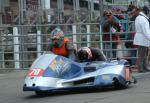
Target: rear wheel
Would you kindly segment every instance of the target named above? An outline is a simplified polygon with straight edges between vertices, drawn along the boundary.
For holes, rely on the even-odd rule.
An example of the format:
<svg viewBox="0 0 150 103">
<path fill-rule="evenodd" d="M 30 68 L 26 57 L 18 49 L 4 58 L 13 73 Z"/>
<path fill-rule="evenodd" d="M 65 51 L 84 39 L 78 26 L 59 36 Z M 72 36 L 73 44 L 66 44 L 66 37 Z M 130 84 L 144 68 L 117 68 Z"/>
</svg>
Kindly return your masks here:
<svg viewBox="0 0 150 103">
<path fill-rule="evenodd" d="M 120 83 L 118 79 L 116 78 L 114 78 L 113 81 L 113 85 L 115 89 L 123 89 L 128 87 L 129 85 L 129 83 L 124 84 L 126 85 L 120 84 Z"/>
</svg>

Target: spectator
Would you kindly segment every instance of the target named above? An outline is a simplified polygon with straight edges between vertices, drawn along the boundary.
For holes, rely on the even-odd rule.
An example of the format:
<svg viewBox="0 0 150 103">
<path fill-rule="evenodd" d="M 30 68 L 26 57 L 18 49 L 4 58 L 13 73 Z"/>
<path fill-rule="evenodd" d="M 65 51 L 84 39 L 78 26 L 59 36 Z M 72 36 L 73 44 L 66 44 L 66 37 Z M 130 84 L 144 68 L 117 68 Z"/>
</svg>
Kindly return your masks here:
<svg viewBox="0 0 150 103">
<path fill-rule="evenodd" d="M 137 60 L 138 72 L 141 72 L 139 73 L 149 71 L 148 67 L 147 66 L 146 60 L 147 58 L 147 54 L 148 48 L 150 45 L 150 25 L 148 19 L 149 19 L 147 15 L 148 15 L 149 10 L 148 7 L 144 6 L 145 7 L 141 8 L 141 10 L 138 16 L 136 17 L 135 22 L 135 27 L 136 33 L 134 37 L 134 44 L 138 46 L 138 56 Z"/>
<path fill-rule="evenodd" d="M 132 32 L 128 34 L 127 36 L 127 40 L 132 40 L 132 41 L 129 41 L 125 42 L 125 46 L 126 48 L 130 48 L 135 49 L 133 50 L 131 50 L 127 52 L 131 55 L 127 55 L 131 57 L 132 58 L 127 60 L 129 61 L 131 65 L 135 65 L 136 63 L 136 57 L 135 59 L 137 52 L 137 50 L 135 50 L 137 47 L 137 46 L 133 44 L 133 41 L 135 33 L 135 32 L 132 31 L 135 31 L 134 25 L 135 26 L 133 22 L 133 20 L 134 22 L 136 18 L 139 14 L 140 10 L 138 7 L 135 7 L 132 9 L 133 10 L 128 13 L 128 17 L 130 22 L 129 23 L 129 31 L 130 31 Z"/>
<path fill-rule="evenodd" d="M 129 18 L 131 21 L 135 21 L 136 17 L 139 15 L 140 9 L 141 8 L 135 7 L 131 9 L 133 10 L 129 12 L 128 11 Z"/>
<path fill-rule="evenodd" d="M 119 8 L 114 9 L 113 13 L 114 12 L 115 13 L 114 16 L 117 17 L 117 18 L 120 22 L 121 26 L 120 24 L 121 28 L 121 32 L 125 32 L 129 29 L 127 28 L 128 26 L 126 22 L 125 22 L 127 19 L 127 15 L 123 13 L 124 12 L 120 9 L 122 8 L 117 7 Z M 124 33 L 120 35 L 120 38 L 126 38 L 126 33 Z"/>
<path fill-rule="evenodd" d="M 116 33 L 114 32 L 120 32 L 121 30 L 121 28 L 119 20 L 118 21 L 117 17 L 113 16 L 112 12 L 111 10 L 107 10 L 106 12 L 105 10 L 103 16 L 100 17 L 99 21 L 101 25 L 103 34 L 103 38 L 102 38 L 105 42 L 103 46 L 104 46 L 104 49 L 117 49 L 117 46 L 120 41 L 120 36 Z M 110 51 L 106 51 L 106 53 L 107 57 L 112 58 L 112 56 L 113 54 L 113 58 L 116 58 L 116 51 L 112 51 L 112 53 L 111 55 Z M 106 41 L 110 41 L 111 42 L 107 42 L 106 44 Z"/>
<path fill-rule="evenodd" d="M 129 4 L 127 11 L 129 12 L 132 11 L 135 7 L 136 6 L 132 4 L 134 3 L 130 2 L 130 6 Z"/>
<path fill-rule="evenodd" d="M 125 18 L 125 17 L 122 12 L 121 8 L 117 8 L 113 10 L 115 11 L 114 14 L 115 12 L 114 16 L 115 16 L 120 20 L 124 20 Z"/>
</svg>

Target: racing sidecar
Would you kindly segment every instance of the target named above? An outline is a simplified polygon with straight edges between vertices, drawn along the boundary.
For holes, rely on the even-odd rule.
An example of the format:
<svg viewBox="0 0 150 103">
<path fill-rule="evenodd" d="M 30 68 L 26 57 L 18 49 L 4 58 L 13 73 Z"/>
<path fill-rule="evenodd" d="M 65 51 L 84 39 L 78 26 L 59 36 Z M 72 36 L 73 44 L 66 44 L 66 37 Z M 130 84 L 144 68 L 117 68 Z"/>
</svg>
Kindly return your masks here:
<svg viewBox="0 0 150 103">
<path fill-rule="evenodd" d="M 108 87 L 110 86 L 118 88 L 127 87 L 132 83 L 136 83 L 136 81 L 132 76 L 130 69 L 130 67 L 128 61 L 123 59 L 113 60 L 86 62 L 82 63 L 76 62 L 62 56 L 57 55 L 53 54 L 43 54 L 38 58 L 34 61 L 32 65 L 28 71 L 25 79 L 23 87 L 23 91 L 33 91 L 38 94 L 39 94 L 46 91 L 65 90 L 69 90 L 73 89 L 89 87 L 91 88 Z"/>
</svg>

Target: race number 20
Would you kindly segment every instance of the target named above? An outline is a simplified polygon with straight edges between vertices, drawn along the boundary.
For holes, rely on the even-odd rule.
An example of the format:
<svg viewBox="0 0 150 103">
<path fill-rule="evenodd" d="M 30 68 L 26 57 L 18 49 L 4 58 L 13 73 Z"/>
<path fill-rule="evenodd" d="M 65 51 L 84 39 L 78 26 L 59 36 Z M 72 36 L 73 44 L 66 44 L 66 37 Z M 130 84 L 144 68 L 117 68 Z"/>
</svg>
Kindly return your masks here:
<svg viewBox="0 0 150 103">
<path fill-rule="evenodd" d="M 34 69 L 30 69 L 27 74 L 27 76 L 32 77 L 38 76 L 42 76 L 44 72 L 44 70 L 43 69 L 35 68 Z"/>
</svg>

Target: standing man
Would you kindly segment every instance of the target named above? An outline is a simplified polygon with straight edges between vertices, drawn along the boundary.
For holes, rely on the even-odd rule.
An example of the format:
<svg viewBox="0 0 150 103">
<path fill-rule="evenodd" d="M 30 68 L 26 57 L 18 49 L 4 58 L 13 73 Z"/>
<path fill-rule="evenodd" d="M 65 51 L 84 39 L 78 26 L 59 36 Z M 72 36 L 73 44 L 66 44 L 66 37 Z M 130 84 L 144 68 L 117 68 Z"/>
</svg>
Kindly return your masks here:
<svg viewBox="0 0 150 103">
<path fill-rule="evenodd" d="M 100 16 L 99 22 L 102 28 L 102 32 L 104 33 L 102 38 L 104 42 L 103 45 L 104 43 L 104 49 L 117 49 L 117 46 L 120 42 L 120 35 L 117 33 L 115 32 L 120 32 L 121 30 L 121 26 L 118 18 L 114 16 L 111 10 L 109 8 L 107 11 L 106 9 L 101 17 Z M 117 55 L 116 51 L 109 52 L 111 51 L 109 50 L 105 52 L 105 53 L 108 58 L 113 58 L 111 57 L 116 58 L 117 56 Z"/>
<path fill-rule="evenodd" d="M 145 72 L 149 71 L 149 68 L 148 70 L 146 61 L 147 57 L 147 52 L 148 48 L 150 45 L 150 25 L 148 19 L 150 18 L 146 15 L 148 15 L 149 11 L 148 7 L 144 6 L 139 13 L 140 14 L 136 17 L 135 22 L 135 29 L 136 33 L 134 37 L 134 44 L 138 46 L 138 56 L 137 60 L 138 72 Z"/>
</svg>

